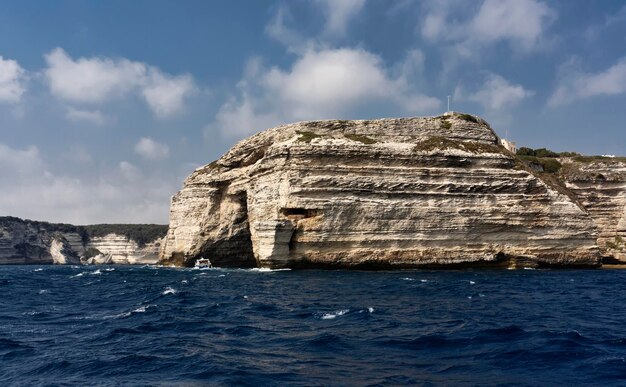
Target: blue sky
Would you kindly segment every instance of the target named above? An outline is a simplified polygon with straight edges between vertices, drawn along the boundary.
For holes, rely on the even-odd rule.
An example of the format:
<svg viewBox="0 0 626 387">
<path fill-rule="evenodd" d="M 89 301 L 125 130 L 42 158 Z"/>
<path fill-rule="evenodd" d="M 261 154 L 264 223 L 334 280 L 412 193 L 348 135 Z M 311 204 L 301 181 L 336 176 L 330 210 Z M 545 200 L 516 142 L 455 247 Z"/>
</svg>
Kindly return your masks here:
<svg viewBox="0 0 626 387">
<path fill-rule="evenodd" d="M 168 222 L 169 197 L 181 187 L 184 178 L 195 168 L 216 159 L 238 140 L 265 128 L 299 120 L 333 118 L 351 119 L 438 114 L 446 110 L 446 96 L 451 95 L 452 109 L 481 115 L 499 132 L 521 145 L 592 154 L 626 154 L 626 4 L 622 1 L 461 0 L 397 1 L 362 0 L 258 1 L 3 1 L 0 22 L 0 214 L 77 224 L 111 222 Z"/>
</svg>

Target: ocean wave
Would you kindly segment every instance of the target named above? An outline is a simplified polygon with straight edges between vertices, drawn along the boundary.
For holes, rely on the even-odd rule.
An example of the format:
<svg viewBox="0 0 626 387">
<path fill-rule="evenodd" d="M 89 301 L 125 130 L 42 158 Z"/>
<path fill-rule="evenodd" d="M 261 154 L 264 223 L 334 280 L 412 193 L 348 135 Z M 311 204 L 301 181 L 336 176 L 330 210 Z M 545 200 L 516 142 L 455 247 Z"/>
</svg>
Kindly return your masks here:
<svg viewBox="0 0 626 387">
<path fill-rule="evenodd" d="M 161 294 L 163 295 L 176 294 L 177 292 L 177 290 L 173 288 L 168 286 Z"/>
<path fill-rule="evenodd" d="M 330 313 L 326 313 L 321 316 L 322 321 L 323 320 L 334 319 L 338 317 L 342 316 L 346 314 L 351 310 L 349 309 L 342 309 Z"/>
</svg>

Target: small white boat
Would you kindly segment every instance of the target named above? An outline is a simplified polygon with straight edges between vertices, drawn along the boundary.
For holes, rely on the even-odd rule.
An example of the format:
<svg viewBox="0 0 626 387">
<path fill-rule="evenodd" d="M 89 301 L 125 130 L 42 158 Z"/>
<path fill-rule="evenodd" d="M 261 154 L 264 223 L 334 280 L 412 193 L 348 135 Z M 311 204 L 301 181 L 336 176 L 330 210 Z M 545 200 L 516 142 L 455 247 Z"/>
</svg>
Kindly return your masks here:
<svg viewBox="0 0 626 387">
<path fill-rule="evenodd" d="M 212 268 L 212 265 L 209 259 L 207 258 L 199 258 L 195 263 L 195 268 Z"/>
</svg>

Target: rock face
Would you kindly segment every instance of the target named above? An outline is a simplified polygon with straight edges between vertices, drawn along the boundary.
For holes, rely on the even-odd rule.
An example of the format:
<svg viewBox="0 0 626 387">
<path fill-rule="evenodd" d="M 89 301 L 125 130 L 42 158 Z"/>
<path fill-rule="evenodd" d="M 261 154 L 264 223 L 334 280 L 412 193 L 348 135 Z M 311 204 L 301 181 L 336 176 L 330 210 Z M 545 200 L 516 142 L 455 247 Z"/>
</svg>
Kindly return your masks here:
<svg viewBox="0 0 626 387">
<path fill-rule="evenodd" d="M 87 226 L 87 228 L 81 226 L 65 225 L 30 221 L 12 217 L 0 217 L 0 264 L 153 264 L 157 262 L 161 246 L 162 238 L 155 238 L 151 242 L 141 243 L 124 235 L 110 233 L 103 236 L 90 236 L 88 229 L 98 226 Z"/>
<path fill-rule="evenodd" d="M 172 198 L 169 230 L 161 252 L 161 263 L 189 267 L 200 257 L 208 257 L 215 266 L 393 268 L 472 264 L 536 265 L 595 265 L 599 263 L 596 226 L 577 202 L 536 176 L 513 155 L 499 145 L 498 138 L 486 122 L 471 115 L 454 113 L 446 116 L 362 121 L 326 121 L 304 122 L 269 129 L 239 143 L 217 161 L 198 169 L 186 179 L 183 189 Z"/>
<path fill-rule="evenodd" d="M 626 262 L 626 161 L 617 159 L 605 158 L 591 158 L 587 160 L 583 157 L 581 162 L 571 158 L 561 160 L 563 167 L 560 173 L 561 178 L 588 212 L 599 230 L 598 243 L 603 256 L 613 258 L 619 261 Z"/>
<path fill-rule="evenodd" d="M 101 253 L 85 260 L 86 263 L 93 264 L 155 264 L 158 260 L 162 239 L 160 238 L 156 240 L 145 244 L 141 246 L 135 241 L 123 235 L 113 234 L 109 234 L 103 237 L 91 237 L 87 246 L 87 250 L 94 249 Z"/>
</svg>

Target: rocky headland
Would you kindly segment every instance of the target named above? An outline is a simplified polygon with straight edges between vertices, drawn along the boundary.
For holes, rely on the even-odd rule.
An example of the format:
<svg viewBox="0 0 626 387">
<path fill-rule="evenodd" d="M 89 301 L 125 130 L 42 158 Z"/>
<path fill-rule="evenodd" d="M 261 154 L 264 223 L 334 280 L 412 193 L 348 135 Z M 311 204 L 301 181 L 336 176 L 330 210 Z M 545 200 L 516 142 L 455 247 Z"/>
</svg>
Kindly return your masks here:
<svg viewBox="0 0 626 387">
<path fill-rule="evenodd" d="M 169 229 L 162 245 L 160 263 L 190 267 L 200 257 L 208 257 L 215 266 L 283 268 L 392 268 L 491 266 L 506 267 L 598 267 L 603 259 L 624 260 L 626 167 L 622 161 L 603 158 L 587 160 L 577 157 L 535 158 L 528 160 L 507 150 L 487 122 L 475 116 L 457 112 L 435 117 L 347 121 L 338 120 L 301 122 L 266 130 L 240 142 L 219 159 L 195 171 L 185 180 L 183 188 L 172 198 Z"/>
<path fill-rule="evenodd" d="M 168 226 L 156 225 L 99 225 L 79 226 L 24 220 L 13 217 L 0 217 L 0 264 L 153 264 L 157 262 L 162 241 Z"/>
</svg>

